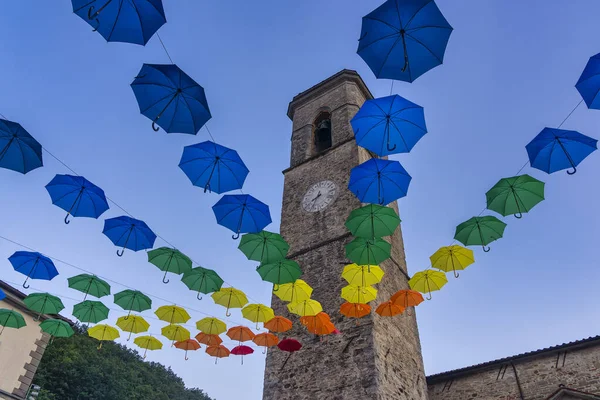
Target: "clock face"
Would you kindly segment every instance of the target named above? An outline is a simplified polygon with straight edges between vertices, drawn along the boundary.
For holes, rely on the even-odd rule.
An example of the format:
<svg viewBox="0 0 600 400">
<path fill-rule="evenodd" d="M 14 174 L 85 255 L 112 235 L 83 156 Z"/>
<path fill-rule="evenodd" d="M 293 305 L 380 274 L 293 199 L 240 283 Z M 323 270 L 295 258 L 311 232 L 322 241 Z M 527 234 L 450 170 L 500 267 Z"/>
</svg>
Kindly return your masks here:
<svg viewBox="0 0 600 400">
<path fill-rule="evenodd" d="M 335 201 L 337 194 L 337 187 L 334 182 L 326 180 L 317 183 L 310 187 L 303 198 L 302 205 L 305 211 L 312 212 L 317 212 L 324 209 Z"/>
</svg>

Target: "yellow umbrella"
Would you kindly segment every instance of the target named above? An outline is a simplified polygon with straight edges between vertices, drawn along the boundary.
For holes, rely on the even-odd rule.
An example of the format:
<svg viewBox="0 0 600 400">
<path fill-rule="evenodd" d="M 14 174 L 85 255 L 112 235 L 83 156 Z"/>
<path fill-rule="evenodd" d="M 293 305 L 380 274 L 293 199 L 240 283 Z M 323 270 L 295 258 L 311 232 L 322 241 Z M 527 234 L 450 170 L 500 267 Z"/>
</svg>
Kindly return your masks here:
<svg viewBox="0 0 600 400">
<path fill-rule="evenodd" d="M 172 347 L 174 342 L 179 341 L 189 340 L 191 336 L 189 331 L 185 328 L 179 325 L 170 324 L 162 328 L 161 332 L 163 336 L 173 341 L 172 342 Z"/>
<path fill-rule="evenodd" d="M 230 308 L 241 308 L 249 302 L 245 294 L 240 290 L 233 288 L 222 288 L 218 291 L 213 293 L 211 296 L 216 304 L 221 305 L 227 308 L 226 315 L 228 317 L 232 315 L 228 312 Z"/>
<path fill-rule="evenodd" d="M 146 354 L 148 350 L 157 350 L 162 349 L 163 345 L 159 340 L 151 336 L 140 336 L 134 339 L 134 343 L 141 348 L 145 349 L 143 356 L 144 360 L 146 358 Z"/>
<path fill-rule="evenodd" d="M 349 303 L 353 303 L 366 304 L 376 299 L 377 294 L 377 290 L 370 286 L 349 285 L 341 289 L 341 297 Z"/>
<path fill-rule="evenodd" d="M 293 313 L 302 317 L 305 316 L 314 316 L 318 314 L 323 310 L 321 304 L 315 300 L 310 299 L 306 300 L 298 301 L 288 304 L 288 310 Z"/>
<path fill-rule="evenodd" d="M 431 293 L 433 291 L 440 290 L 447 282 L 446 276 L 443 272 L 429 269 L 415 273 L 408 283 L 411 288 L 412 289 L 422 293 L 428 293 L 427 299 L 429 300 L 432 298 Z"/>
<path fill-rule="evenodd" d="M 306 282 L 298 278 L 295 282 L 291 283 L 283 284 L 279 285 L 279 290 L 272 292 L 283 301 L 289 302 L 293 302 L 298 301 L 307 300 L 311 297 L 313 290 Z"/>
<path fill-rule="evenodd" d="M 475 262 L 474 258 L 473 251 L 464 247 L 457 245 L 451 245 L 453 246 L 442 247 L 435 252 L 430 258 L 432 266 L 445 272 L 453 271 L 456 278 L 460 275 L 455 271 L 459 270 L 463 270 L 468 266 Z"/>
<path fill-rule="evenodd" d="M 226 324 L 220 320 L 216 318 L 210 317 L 206 317 L 196 322 L 197 329 L 206 334 L 211 335 L 219 335 L 225 332 L 227 328 Z"/>
<path fill-rule="evenodd" d="M 99 351 L 102 347 L 103 341 L 112 341 L 120 337 L 120 335 L 117 329 L 111 326 L 104 324 L 100 324 L 88 329 L 88 335 L 91 337 L 96 339 L 100 341 L 100 345 L 97 348 Z"/>
<path fill-rule="evenodd" d="M 162 306 L 157 309 L 155 313 L 160 320 L 167 322 L 171 324 L 185 323 L 191 318 L 187 311 L 183 308 L 175 305 L 171 305 L 167 306 Z"/>
<path fill-rule="evenodd" d="M 144 318 L 140 316 L 131 315 L 129 316 L 123 316 L 118 318 L 116 325 L 124 331 L 130 333 L 127 339 L 129 341 L 133 333 L 139 333 L 148 331 L 150 325 L 148 323 Z"/>
<path fill-rule="evenodd" d="M 256 322 L 256 329 L 259 330 L 258 323 L 261 322 L 266 322 L 270 320 L 275 317 L 273 309 L 263 304 L 250 304 L 242 309 L 242 313 L 243 317 L 253 322 Z"/>
<path fill-rule="evenodd" d="M 342 274 L 342 278 L 346 280 L 351 285 L 368 286 L 379 283 L 384 275 L 384 271 L 379 266 L 373 265 L 365 265 L 349 264 L 344 267 Z"/>
</svg>

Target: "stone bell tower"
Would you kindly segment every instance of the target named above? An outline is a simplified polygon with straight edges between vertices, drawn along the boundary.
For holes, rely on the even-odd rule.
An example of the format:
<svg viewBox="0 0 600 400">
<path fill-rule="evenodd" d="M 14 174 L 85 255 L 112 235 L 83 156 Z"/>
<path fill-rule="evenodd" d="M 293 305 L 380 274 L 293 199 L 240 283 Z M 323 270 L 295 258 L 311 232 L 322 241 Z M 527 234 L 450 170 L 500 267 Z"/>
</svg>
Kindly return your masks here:
<svg viewBox="0 0 600 400">
<path fill-rule="evenodd" d="M 301 327 L 297 316 L 288 314 L 286 304 L 274 296 L 272 302 L 276 314 L 285 316 L 294 322 L 294 328 L 286 334 L 299 340 L 304 346 L 301 351 L 293 354 L 283 367 L 287 354 L 276 349 L 268 352 L 264 382 L 263 400 L 281 400 L 326 399 L 330 400 L 377 399 L 427 400 L 427 392 L 416 318 L 405 314 L 392 318 L 380 317 L 373 313 L 357 322 L 340 315 L 339 309 L 344 300 L 340 298 L 341 288 L 347 284 L 340 278 L 343 267 L 347 262 L 344 246 L 352 239 L 344 224 L 350 212 L 362 205 L 347 188 L 351 168 L 370 158 L 366 150 L 357 147 L 350 121 L 365 100 L 373 97 L 361 78 L 355 71 L 343 70 L 313 87 L 295 96 L 288 108 L 288 115 L 293 122 L 290 167 L 284 171 L 284 186 L 281 225 L 281 233 L 290 245 L 289 258 L 296 260 L 303 270 L 303 279 L 314 288 L 312 298 L 319 301 L 342 334 L 328 336 L 322 342 Z M 405 258 L 402 236 L 399 228 L 391 238 L 393 257 L 380 265 L 385 272 L 382 282 L 377 285 L 379 292 L 377 300 L 371 304 L 374 308 L 398 290 L 408 288 Z M 390 205 L 397 210 L 397 203 Z"/>
</svg>

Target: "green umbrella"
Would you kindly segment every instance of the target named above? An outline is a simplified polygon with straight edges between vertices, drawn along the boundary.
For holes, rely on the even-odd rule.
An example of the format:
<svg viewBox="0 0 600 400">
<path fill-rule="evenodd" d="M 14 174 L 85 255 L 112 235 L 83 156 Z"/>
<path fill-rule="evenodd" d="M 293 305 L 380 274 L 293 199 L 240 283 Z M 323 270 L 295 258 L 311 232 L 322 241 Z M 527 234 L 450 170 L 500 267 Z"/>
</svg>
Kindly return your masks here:
<svg viewBox="0 0 600 400">
<path fill-rule="evenodd" d="M 77 304 L 73 308 L 73 315 L 80 321 L 84 323 L 97 323 L 108 318 L 109 313 L 109 309 L 102 303 L 98 301 L 93 301 L 87 300 Z"/>
<path fill-rule="evenodd" d="M 250 260 L 258 261 L 262 264 L 266 264 L 276 262 L 285 259 L 290 246 L 283 238 L 280 234 L 278 234 L 266 231 L 262 231 L 258 233 L 249 233 L 242 236 L 240 243 L 238 247 L 246 256 Z"/>
<path fill-rule="evenodd" d="M 545 183 L 538 180 L 526 174 L 502 179 L 486 193 L 487 204 L 487 208 L 497 212 L 503 216 L 513 215 L 517 218 L 522 218 L 522 214 L 530 211 L 535 205 L 544 200 L 544 191 Z"/>
<path fill-rule="evenodd" d="M 506 224 L 495 217 L 491 216 L 485 216 L 481 217 L 474 217 L 464 222 L 457 226 L 454 238 L 466 246 L 475 245 L 481 245 L 486 253 L 491 250 L 486 246 L 490 243 L 502 237 Z"/>
<path fill-rule="evenodd" d="M 379 238 L 392 235 L 400 223 L 400 219 L 397 214 L 392 208 L 373 204 L 370 204 L 352 211 L 347 220 L 345 225 L 352 234 L 357 237 L 368 238 Z"/>
<path fill-rule="evenodd" d="M 42 331 L 51 335 L 52 336 L 52 340 L 56 337 L 67 338 L 73 336 L 74 332 L 71 326 L 66 322 L 61 320 L 55 319 L 48 319 L 39 324 Z"/>
<path fill-rule="evenodd" d="M 391 257 L 391 244 L 381 238 L 367 239 L 358 237 L 356 238 L 346 245 L 346 255 L 350 260 L 358 265 L 377 265 Z"/>
<path fill-rule="evenodd" d="M 279 285 L 294 282 L 303 274 L 297 262 L 285 259 L 272 263 L 260 265 L 257 270 L 263 280 L 275 284 L 274 291 L 278 290 Z"/>
<path fill-rule="evenodd" d="M 182 274 L 191 270 L 192 268 L 192 263 L 191 259 L 179 251 L 168 247 L 162 247 L 148 252 L 148 261 L 159 268 L 160 270 L 165 272 L 163 279 L 163 283 L 167 283 L 170 282 L 166 278 L 168 272 L 178 274 Z"/>
<path fill-rule="evenodd" d="M 0 336 L 2 333 L 5 327 L 19 329 L 26 326 L 25 320 L 21 314 L 15 311 L 6 309 L 0 309 L 0 326 L 2 326 L 2 329 L 0 329 Z"/>
<path fill-rule="evenodd" d="M 30 310 L 38 313 L 37 320 L 43 314 L 58 314 L 61 310 L 65 308 L 62 302 L 59 298 L 48 293 L 33 293 L 24 298 L 23 301 Z"/>
<path fill-rule="evenodd" d="M 81 274 L 76 276 L 75 276 L 68 279 L 68 286 L 71 288 L 79 291 L 85 293 L 84 300 L 90 295 L 99 298 L 110 294 L 110 286 L 108 283 L 94 275 L 86 274 Z"/>
<path fill-rule="evenodd" d="M 224 282 L 221 278 L 215 271 L 201 267 L 196 267 L 185 273 L 182 278 L 182 282 L 191 290 L 198 292 L 197 296 L 198 300 L 202 299 L 200 293 L 208 294 L 209 293 L 218 291 L 222 286 Z"/>
<path fill-rule="evenodd" d="M 150 309 L 152 302 L 150 298 L 142 293 L 136 290 L 125 290 L 115 294 L 114 297 L 114 303 L 118 305 L 124 309 L 129 311 L 128 316 L 130 315 L 132 311 L 142 312 L 142 311 Z"/>
</svg>

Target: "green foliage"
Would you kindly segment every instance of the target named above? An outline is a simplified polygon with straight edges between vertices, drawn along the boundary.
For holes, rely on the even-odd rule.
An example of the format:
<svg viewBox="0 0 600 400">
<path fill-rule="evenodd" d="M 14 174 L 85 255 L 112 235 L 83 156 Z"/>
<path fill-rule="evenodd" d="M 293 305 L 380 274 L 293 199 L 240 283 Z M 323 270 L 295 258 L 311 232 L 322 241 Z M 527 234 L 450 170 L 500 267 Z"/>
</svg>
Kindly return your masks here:
<svg viewBox="0 0 600 400">
<path fill-rule="evenodd" d="M 75 326 L 75 335 L 69 338 L 57 338 L 48 346 L 36 375 L 34 383 L 41 386 L 43 390 L 40 394 L 39 400 L 158 400 L 212 400 L 200 389 L 186 389 L 182 380 L 169 368 L 154 362 L 144 362 L 138 352 L 112 342 L 104 342 L 101 352 L 97 350 L 97 342 L 87 336 L 85 327 Z"/>
</svg>

